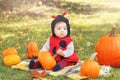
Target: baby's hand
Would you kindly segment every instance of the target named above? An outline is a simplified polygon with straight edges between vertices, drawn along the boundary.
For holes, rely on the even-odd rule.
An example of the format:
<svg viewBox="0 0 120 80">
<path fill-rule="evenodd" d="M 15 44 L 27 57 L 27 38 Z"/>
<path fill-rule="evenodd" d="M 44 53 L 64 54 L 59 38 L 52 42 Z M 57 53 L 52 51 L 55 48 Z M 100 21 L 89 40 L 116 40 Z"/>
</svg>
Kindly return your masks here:
<svg viewBox="0 0 120 80">
<path fill-rule="evenodd" d="M 56 53 L 59 55 L 64 56 L 63 51 L 63 50 L 59 48 Z"/>
</svg>

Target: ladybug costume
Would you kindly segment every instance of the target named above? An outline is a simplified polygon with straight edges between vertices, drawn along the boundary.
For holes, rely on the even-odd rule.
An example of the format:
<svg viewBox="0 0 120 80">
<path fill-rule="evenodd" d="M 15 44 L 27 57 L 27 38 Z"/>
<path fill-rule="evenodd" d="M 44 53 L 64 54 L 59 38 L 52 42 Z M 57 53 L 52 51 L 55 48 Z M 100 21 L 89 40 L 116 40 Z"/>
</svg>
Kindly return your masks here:
<svg viewBox="0 0 120 80">
<path fill-rule="evenodd" d="M 61 48 L 63 51 L 67 49 L 67 45 L 68 46 L 71 41 L 72 43 L 72 39 L 69 37 L 59 38 L 52 36 L 50 38 L 50 47 L 49 52 L 53 55 L 55 55 L 57 50 L 57 49 Z M 69 62 L 70 62 L 70 63 L 72 66 L 71 61 L 73 64 L 77 63 L 78 59 L 76 52 L 73 52 L 72 55 L 66 58 L 62 56 L 58 55 L 59 56 L 56 56 L 55 60 L 58 62 L 62 60 L 63 59 Z"/>
<path fill-rule="evenodd" d="M 55 59 L 57 63 L 53 69 L 53 71 L 57 71 L 61 69 L 62 69 L 67 66 L 74 65 L 78 62 L 78 58 L 77 54 L 74 50 L 74 47 L 73 42 L 70 36 L 70 29 L 69 20 L 63 16 L 67 13 L 65 11 L 62 15 L 54 16 L 52 16 L 52 18 L 56 18 L 52 21 L 51 26 L 52 35 L 43 46 L 42 51 L 49 51 L 53 57 L 55 55 L 58 49 L 61 49 L 62 50 L 64 55 L 57 55 L 55 58 Z M 64 22 L 66 25 L 67 32 L 66 36 L 62 37 L 59 37 L 56 35 L 54 30 L 55 30 L 56 23 L 57 23 L 59 22 Z M 31 61 L 29 65 L 30 66 L 28 67 L 33 69 L 41 67 L 40 63 L 37 61 L 36 62 L 32 60 Z"/>
</svg>

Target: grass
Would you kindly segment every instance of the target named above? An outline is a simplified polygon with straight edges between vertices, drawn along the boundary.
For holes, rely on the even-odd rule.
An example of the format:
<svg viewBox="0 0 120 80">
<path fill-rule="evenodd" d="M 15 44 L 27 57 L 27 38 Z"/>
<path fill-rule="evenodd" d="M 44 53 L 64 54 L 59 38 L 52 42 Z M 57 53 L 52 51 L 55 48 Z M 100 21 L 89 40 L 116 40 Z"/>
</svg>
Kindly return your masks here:
<svg viewBox="0 0 120 80">
<path fill-rule="evenodd" d="M 77 52 L 79 56 L 80 60 L 85 60 L 89 58 L 91 54 L 95 51 L 94 47 L 96 44 L 99 38 L 104 35 L 109 33 L 114 24 L 119 24 L 116 28 L 116 33 L 120 33 L 119 20 L 120 22 L 120 10 L 119 12 L 120 6 L 117 4 L 120 2 L 119 0 L 113 1 L 115 0 L 83 0 L 85 1 L 79 0 L 74 0 L 76 1 L 71 0 L 67 0 L 64 2 L 59 2 L 61 3 L 54 7 L 50 6 L 52 5 L 47 5 L 36 7 L 37 6 L 30 7 L 30 9 L 23 8 L 19 9 L 25 13 L 32 14 L 36 12 L 35 14 L 39 16 L 27 15 L 27 14 L 22 15 L 18 14 L 21 12 L 16 12 L 8 13 L 4 11 L 0 14 L 0 55 L 0 79 L 3 80 L 32 80 L 28 76 L 27 72 L 18 70 L 11 69 L 10 67 L 5 67 L 2 61 L 2 51 L 7 48 L 10 47 L 14 47 L 17 49 L 22 60 L 27 59 L 27 57 L 26 46 L 29 41 L 35 41 L 38 45 L 39 49 L 43 48 L 42 47 L 42 46 L 50 35 L 51 34 L 50 25 L 50 24 L 53 19 L 49 16 L 60 14 L 65 10 L 69 13 L 65 16 L 69 19 L 71 27 L 71 37 L 72 37 L 74 41 L 75 49 Z M 93 80 L 119 80 L 120 70 L 119 68 L 113 68 L 108 76 L 100 76 L 96 79 Z M 58 77 L 54 77 L 48 76 L 47 78 L 51 79 L 52 80 L 71 80 L 68 78 Z M 40 15 L 36 13 L 38 12 Z M 30 11 L 25 11 L 28 10 Z"/>
</svg>

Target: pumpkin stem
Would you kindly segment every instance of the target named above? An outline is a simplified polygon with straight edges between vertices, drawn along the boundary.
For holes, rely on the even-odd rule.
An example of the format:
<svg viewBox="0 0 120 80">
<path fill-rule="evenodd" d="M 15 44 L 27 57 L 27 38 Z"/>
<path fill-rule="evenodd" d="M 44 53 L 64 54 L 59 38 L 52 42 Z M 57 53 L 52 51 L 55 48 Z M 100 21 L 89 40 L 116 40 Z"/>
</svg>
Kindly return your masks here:
<svg viewBox="0 0 120 80">
<path fill-rule="evenodd" d="M 53 58 L 57 58 L 55 57 L 59 54 L 55 53 L 53 56 Z"/>
<path fill-rule="evenodd" d="M 98 53 L 96 52 L 90 56 L 90 60 L 94 60 L 94 59 Z"/>
<path fill-rule="evenodd" d="M 113 25 L 113 27 L 109 36 L 112 37 L 116 36 L 115 35 L 115 29 L 116 25 Z"/>
</svg>

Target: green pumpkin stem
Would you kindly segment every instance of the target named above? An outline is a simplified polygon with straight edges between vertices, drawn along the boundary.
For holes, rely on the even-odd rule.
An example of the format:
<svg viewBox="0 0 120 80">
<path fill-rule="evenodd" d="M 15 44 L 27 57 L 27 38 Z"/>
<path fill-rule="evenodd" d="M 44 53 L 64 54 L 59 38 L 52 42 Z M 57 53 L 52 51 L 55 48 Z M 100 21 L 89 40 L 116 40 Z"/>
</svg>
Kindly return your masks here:
<svg viewBox="0 0 120 80">
<path fill-rule="evenodd" d="M 90 57 L 90 60 L 94 60 L 96 56 L 98 53 L 97 52 L 93 53 Z"/>
<path fill-rule="evenodd" d="M 115 26 L 117 25 L 114 25 L 109 36 L 112 37 L 116 36 L 115 35 Z"/>
</svg>

